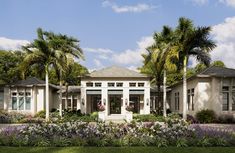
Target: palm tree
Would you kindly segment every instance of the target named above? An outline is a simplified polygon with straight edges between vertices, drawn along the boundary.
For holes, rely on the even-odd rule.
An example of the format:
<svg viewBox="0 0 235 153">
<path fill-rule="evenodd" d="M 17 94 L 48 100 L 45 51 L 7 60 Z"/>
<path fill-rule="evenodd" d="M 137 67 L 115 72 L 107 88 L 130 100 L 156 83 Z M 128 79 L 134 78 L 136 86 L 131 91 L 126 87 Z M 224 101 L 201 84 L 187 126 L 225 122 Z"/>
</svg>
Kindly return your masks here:
<svg viewBox="0 0 235 153">
<path fill-rule="evenodd" d="M 32 66 L 36 66 L 41 68 L 45 71 L 46 91 L 46 120 L 49 120 L 49 75 L 48 77 L 49 71 L 50 69 L 55 67 L 57 66 L 61 68 L 65 67 L 65 64 L 63 59 L 65 59 L 64 56 L 63 52 L 60 50 L 54 50 L 49 46 L 51 46 L 49 41 L 47 39 L 44 32 L 41 28 L 38 28 L 37 31 L 37 36 L 38 38 L 28 45 L 21 47 L 26 51 L 26 55 L 22 63 L 22 66 L 24 70 Z"/>
<path fill-rule="evenodd" d="M 66 104 L 68 100 L 68 93 L 67 87 L 68 89 L 68 84 L 66 81 L 66 75 L 68 75 L 68 71 L 70 70 L 72 65 L 74 65 L 74 58 L 79 59 L 84 59 L 83 52 L 80 47 L 79 44 L 79 40 L 76 40 L 78 39 L 71 37 L 66 36 L 68 35 L 56 34 L 52 32 L 44 32 L 44 33 L 47 37 L 47 41 L 48 39 L 50 43 L 50 47 L 55 51 L 60 50 L 64 55 L 65 67 L 59 67 L 61 66 L 59 63 L 55 65 L 55 70 L 56 68 L 57 75 L 60 81 L 60 104 L 59 108 L 60 116 L 62 116 L 62 90 L 63 82 L 65 82 L 66 86 Z"/>
<path fill-rule="evenodd" d="M 175 45 L 177 46 L 178 54 L 179 59 L 178 66 L 179 69 L 183 69 L 183 118 L 186 119 L 186 111 L 187 105 L 186 107 L 187 101 L 187 80 L 186 76 L 187 72 L 187 68 L 189 57 L 196 57 L 196 59 L 200 62 L 204 63 L 205 65 L 209 65 L 211 60 L 209 53 L 212 49 L 216 47 L 215 43 L 209 38 L 209 36 L 211 29 L 210 27 L 199 27 L 195 28 L 192 21 L 189 19 L 185 18 L 181 17 L 183 18 L 179 18 L 178 25 L 176 28 L 175 34 L 177 37 L 175 40 Z"/>
<path fill-rule="evenodd" d="M 158 115 L 160 113 L 160 109 L 163 109 L 163 115 L 166 116 L 166 72 L 173 69 L 173 67 L 176 67 L 171 62 L 171 58 L 173 58 L 173 56 L 177 56 L 172 52 L 172 45 L 171 41 L 173 38 L 173 33 L 172 29 L 166 26 L 164 26 L 162 32 L 160 33 L 155 33 L 154 36 L 155 43 L 147 49 L 148 53 L 143 55 L 144 59 L 144 66 L 140 69 L 142 73 L 148 74 L 149 75 L 153 77 L 152 82 L 155 82 L 158 90 L 158 103 L 157 107 L 158 111 Z M 161 90 L 160 88 L 162 84 L 163 82 L 163 105 L 162 103 L 163 108 L 159 108 L 159 105 L 162 100 L 161 99 Z"/>
</svg>

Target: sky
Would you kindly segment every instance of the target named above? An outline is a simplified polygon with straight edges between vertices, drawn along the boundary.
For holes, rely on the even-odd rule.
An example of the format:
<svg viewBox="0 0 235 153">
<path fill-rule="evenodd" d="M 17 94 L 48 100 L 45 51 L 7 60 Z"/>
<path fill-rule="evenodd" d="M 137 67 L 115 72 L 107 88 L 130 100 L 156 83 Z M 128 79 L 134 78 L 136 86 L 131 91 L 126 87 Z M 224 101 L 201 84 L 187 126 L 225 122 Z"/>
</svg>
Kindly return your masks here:
<svg viewBox="0 0 235 153">
<path fill-rule="evenodd" d="M 235 68 L 235 0 L 0 0 L 0 49 L 9 50 L 17 50 L 22 46 L 36 39 L 36 29 L 40 27 L 47 31 L 52 31 L 56 33 L 60 33 L 75 37 L 80 40 L 80 44 L 85 56 L 85 61 L 79 60 L 79 62 L 90 70 L 100 69 L 109 66 L 116 65 L 126 67 L 134 70 L 142 65 L 142 59 L 141 54 L 146 52 L 145 48 L 149 46 L 154 42 L 152 36 L 154 32 L 160 32 L 164 24 L 174 28 L 177 24 L 179 17 L 184 17 L 192 19 L 195 26 L 212 26 L 211 38 L 216 42 L 217 46 L 211 53 L 212 60 L 221 60 L 225 63 L 227 67 Z M 190 59 L 190 66 L 194 66 L 197 62 L 193 59 Z"/>
</svg>

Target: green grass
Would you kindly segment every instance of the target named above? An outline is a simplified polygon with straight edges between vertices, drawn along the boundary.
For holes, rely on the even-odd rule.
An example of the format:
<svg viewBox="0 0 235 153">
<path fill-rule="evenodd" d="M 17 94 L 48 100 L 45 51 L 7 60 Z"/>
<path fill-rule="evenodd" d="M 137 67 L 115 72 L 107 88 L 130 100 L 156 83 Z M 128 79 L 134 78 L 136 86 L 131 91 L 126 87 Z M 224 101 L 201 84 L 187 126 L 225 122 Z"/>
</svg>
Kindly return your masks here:
<svg viewBox="0 0 235 153">
<path fill-rule="evenodd" d="M 51 153 L 235 153 L 235 147 L 213 147 L 209 148 L 195 147 L 182 148 L 170 147 L 165 148 L 149 147 L 56 147 L 52 148 L 48 147 L 0 147 L 0 153 Z"/>
</svg>

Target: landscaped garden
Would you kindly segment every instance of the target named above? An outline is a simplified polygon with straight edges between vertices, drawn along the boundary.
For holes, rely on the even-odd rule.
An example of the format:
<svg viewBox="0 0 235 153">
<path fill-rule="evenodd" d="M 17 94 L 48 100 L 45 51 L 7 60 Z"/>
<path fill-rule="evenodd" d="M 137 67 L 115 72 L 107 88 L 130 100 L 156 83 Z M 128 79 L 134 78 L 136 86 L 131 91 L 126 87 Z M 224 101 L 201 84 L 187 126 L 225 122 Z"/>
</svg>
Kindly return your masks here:
<svg viewBox="0 0 235 153">
<path fill-rule="evenodd" d="M 124 122 L 119 124 L 110 122 L 108 123 L 102 122 L 98 122 L 97 113 L 94 113 L 90 115 L 84 115 L 79 113 L 79 111 L 64 111 L 64 117 L 60 118 L 57 111 L 51 113 L 51 119 L 48 123 L 42 118 L 45 117 L 45 112 L 40 112 L 33 117 L 17 113 L 11 113 L 1 112 L 0 115 L 1 122 L 10 123 L 32 123 L 30 124 L 24 124 L 16 126 L 11 126 L 1 129 L 0 138 L 0 146 L 27 146 L 50 147 L 84 146 L 111 147 L 143 146 L 164 147 L 227 147 L 225 146 L 235 147 L 235 126 L 228 126 L 224 128 L 213 126 L 203 126 L 200 124 L 191 124 L 192 117 L 189 117 L 189 121 L 182 120 L 179 114 L 169 114 L 166 118 L 153 115 L 134 115 L 134 120 L 130 123 Z M 204 116 L 204 121 L 213 119 L 212 113 L 208 113 L 212 115 Z M 203 113 L 207 114 L 209 110 L 203 110 L 197 114 Z M 73 148 L 76 150 L 80 148 Z"/>
</svg>

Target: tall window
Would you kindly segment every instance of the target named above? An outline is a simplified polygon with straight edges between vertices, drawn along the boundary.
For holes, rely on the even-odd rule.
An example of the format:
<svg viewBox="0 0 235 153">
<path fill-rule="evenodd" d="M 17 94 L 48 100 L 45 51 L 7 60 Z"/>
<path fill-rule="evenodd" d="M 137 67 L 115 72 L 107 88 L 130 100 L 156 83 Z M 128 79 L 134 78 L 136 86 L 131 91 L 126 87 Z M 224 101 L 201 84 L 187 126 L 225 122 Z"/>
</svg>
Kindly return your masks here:
<svg viewBox="0 0 235 153">
<path fill-rule="evenodd" d="M 178 92 L 176 93 L 175 94 L 175 110 L 179 110 L 179 92 Z"/>
<path fill-rule="evenodd" d="M 17 110 L 17 92 L 12 92 L 11 96 L 12 102 L 12 110 Z"/>
<path fill-rule="evenodd" d="M 191 89 L 191 101 L 192 107 L 192 111 L 194 111 L 194 89 Z"/>
<path fill-rule="evenodd" d="M 233 86 L 232 89 L 232 110 L 235 111 L 235 86 Z"/>
<path fill-rule="evenodd" d="M 11 93 L 12 109 L 13 110 L 30 110 L 31 108 L 31 92 L 24 89 L 19 90 L 18 92 L 16 91 L 12 91 Z"/>
<path fill-rule="evenodd" d="M 222 89 L 222 96 L 223 94 L 222 98 L 223 96 L 222 100 L 223 98 L 222 110 L 224 111 L 228 111 L 229 109 L 229 87 L 227 86 L 223 86 Z"/>
<path fill-rule="evenodd" d="M 190 93 L 190 89 L 188 89 L 187 92 L 187 109 L 190 110 L 190 100 L 191 96 Z"/>
</svg>

